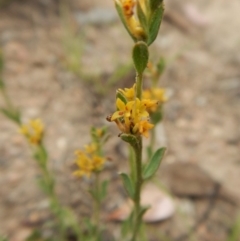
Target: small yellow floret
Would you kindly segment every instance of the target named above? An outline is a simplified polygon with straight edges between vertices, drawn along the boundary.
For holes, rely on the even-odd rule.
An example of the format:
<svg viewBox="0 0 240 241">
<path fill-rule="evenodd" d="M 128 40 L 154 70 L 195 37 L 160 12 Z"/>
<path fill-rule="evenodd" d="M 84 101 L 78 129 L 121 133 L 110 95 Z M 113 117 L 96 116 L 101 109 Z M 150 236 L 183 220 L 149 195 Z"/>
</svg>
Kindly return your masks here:
<svg viewBox="0 0 240 241">
<path fill-rule="evenodd" d="M 149 135 L 148 131 L 154 127 L 154 125 L 150 123 L 146 120 L 143 120 L 139 122 L 134 126 L 134 129 L 133 127 L 134 132 L 138 132 L 142 135 L 146 137 L 150 136 Z"/>
<path fill-rule="evenodd" d="M 97 155 L 95 152 L 96 151 L 93 146 L 95 145 L 93 142 L 92 144 L 85 146 L 85 152 L 79 150 L 75 152 L 76 158 L 75 162 L 77 165 L 79 169 L 72 174 L 79 177 L 85 176 L 89 178 L 93 172 L 97 172 L 101 170 L 103 168 L 105 161 L 106 160 L 102 157 Z"/>
<path fill-rule="evenodd" d="M 164 102 L 168 101 L 167 100 L 166 93 L 165 89 L 159 88 L 155 88 L 151 89 L 143 91 L 143 98 L 147 100 L 152 100 L 152 107 L 150 103 L 148 106 L 148 110 L 151 112 L 155 112 L 157 109 L 157 105 L 154 105 L 154 103 L 156 100 L 160 107 Z"/>
<path fill-rule="evenodd" d="M 133 11 L 134 5 L 135 7 L 136 1 L 134 0 L 121 0 L 121 2 L 124 12 L 125 16 L 129 17 L 133 15 L 134 12 Z"/>
<path fill-rule="evenodd" d="M 118 89 L 118 91 L 122 93 L 128 101 L 131 101 L 135 99 L 136 95 L 136 89 L 135 91 L 136 87 L 136 84 L 134 84 L 132 88 L 124 88 L 124 90 L 122 89 Z"/>
<path fill-rule="evenodd" d="M 22 125 L 20 129 L 19 128 L 19 132 L 25 136 L 28 140 L 30 144 L 32 144 L 36 145 L 40 144 L 43 138 L 44 130 L 44 126 L 41 120 L 39 119 L 33 119 L 35 120 L 30 120 L 28 124 L 26 124 Z"/>
</svg>

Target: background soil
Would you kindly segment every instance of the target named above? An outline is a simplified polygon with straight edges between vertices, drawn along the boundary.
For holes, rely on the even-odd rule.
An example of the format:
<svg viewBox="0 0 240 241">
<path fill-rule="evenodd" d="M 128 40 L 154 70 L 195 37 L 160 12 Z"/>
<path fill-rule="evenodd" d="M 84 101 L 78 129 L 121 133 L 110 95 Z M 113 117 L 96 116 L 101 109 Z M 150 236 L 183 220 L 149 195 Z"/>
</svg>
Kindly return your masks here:
<svg viewBox="0 0 240 241">
<path fill-rule="evenodd" d="M 170 220 L 147 227 L 154 234 L 149 240 L 167 240 L 159 237 L 167 236 L 171 240 L 207 240 L 212 241 L 227 240 L 239 210 L 240 188 L 240 55 L 240 36 L 238 30 L 240 25 L 239 10 L 240 4 L 239 0 L 228 2 L 224 0 L 195 0 L 175 1 L 166 0 L 166 13 L 158 38 L 151 48 L 152 57 L 156 60 L 162 55 L 166 60 L 167 67 L 159 84 L 168 89 L 169 99 L 165 106 L 165 117 L 163 125 L 159 130 L 159 143 L 168 147 L 168 151 L 158 175 L 159 179 L 173 195 L 178 210 Z M 74 150 L 81 147 L 89 141 L 89 128 L 93 125 L 109 125 L 113 137 L 109 143 L 107 152 L 114 160 L 105 174 L 111 181 L 110 194 L 104 208 L 107 213 L 117 207 L 125 198 L 117 173 L 126 168 L 126 152 L 123 145 L 117 137 L 118 133 L 114 125 L 106 124 L 105 117 L 113 111 L 115 89 L 119 87 L 130 87 L 134 80 L 132 72 L 126 75 L 123 80 L 108 88 L 107 81 L 119 66 L 130 62 L 130 57 L 132 42 L 118 20 L 112 1 L 105 0 L 97 1 L 70 1 L 69 16 L 60 11 L 61 2 L 48 0 L 24 1 L 10 1 L 0 9 L 0 42 L 5 58 L 4 77 L 12 100 L 22 111 L 24 120 L 37 117 L 42 118 L 46 126 L 46 143 L 50 153 L 51 161 L 50 166 L 57 179 L 58 194 L 62 203 L 72 207 L 78 216 L 88 213 L 92 210 L 85 196 L 81 192 L 86 184 L 72 177 Z M 51 218 L 48 207 L 48 202 L 37 186 L 38 169 L 33 160 L 24 139 L 18 134 L 16 126 L 7 120 L 4 116 L 0 116 L 0 234 L 8 236 L 10 241 L 22 241 L 32 230 Z M 68 52 L 64 50 L 64 37 L 72 27 L 80 37 L 79 44 L 81 48 L 81 69 L 93 76 L 92 81 L 86 81 L 72 72 L 66 65 L 68 58 Z M 119 225 L 109 222 L 107 227 L 114 227 L 114 236 L 118 233 Z"/>
</svg>

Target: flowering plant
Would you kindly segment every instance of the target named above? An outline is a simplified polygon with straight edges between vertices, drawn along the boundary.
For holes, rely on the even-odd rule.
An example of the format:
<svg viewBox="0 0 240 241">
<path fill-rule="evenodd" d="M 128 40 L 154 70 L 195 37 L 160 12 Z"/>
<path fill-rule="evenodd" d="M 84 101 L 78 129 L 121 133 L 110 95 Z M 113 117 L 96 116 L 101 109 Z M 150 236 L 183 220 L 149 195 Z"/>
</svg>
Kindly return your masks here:
<svg viewBox="0 0 240 241">
<path fill-rule="evenodd" d="M 131 233 L 128 235 L 131 241 L 135 241 L 139 240 L 139 235 L 142 224 L 142 218 L 148 207 L 141 206 L 141 192 L 143 184 L 148 180 L 154 176 L 163 158 L 166 148 L 159 148 L 154 152 L 152 146 L 148 160 L 143 164 L 143 137 L 147 139 L 151 133 L 153 137 L 154 126 L 161 121 L 162 111 L 162 104 L 166 101 L 165 90 L 157 88 L 157 82 L 163 70 L 163 62 L 161 62 L 155 67 L 149 62 L 149 47 L 157 37 L 164 11 L 163 0 L 115 0 L 116 9 L 123 24 L 130 36 L 134 42 L 132 53 L 132 57 L 136 72 L 136 81 L 134 85 L 127 88 L 117 90 L 116 96 L 115 111 L 107 117 L 107 121 L 115 123 L 120 131 L 119 137 L 131 147 L 134 157 L 129 159 L 130 174 L 124 173 L 120 174 L 125 188 L 134 205 L 133 210 L 129 218 L 128 223 L 131 228 Z M 55 179 L 48 167 L 48 151 L 44 144 L 45 127 L 40 119 L 35 119 L 23 124 L 20 112 L 12 103 L 8 97 L 4 83 L 1 77 L 1 72 L 3 68 L 3 63 L 0 52 L 0 89 L 5 101 L 5 106 L 0 109 L 3 114 L 16 123 L 19 127 L 19 131 L 26 139 L 33 152 L 33 155 L 42 173 L 40 180 L 41 187 L 49 199 L 52 211 L 58 219 L 59 223 L 59 231 L 56 240 L 65 240 L 69 230 L 75 233 L 76 240 L 82 241 L 87 240 L 100 241 L 102 229 L 100 222 L 100 214 L 101 204 L 106 195 L 107 185 L 107 181 L 101 181 L 100 176 L 101 171 L 104 169 L 107 159 L 104 154 L 103 147 L 108 138 L 107 132 L 106 128 L 91 128 L 91 142 L 82 149 L 75 152 L 75 161 L 77 168 L 73 174 L 77 177 L 91 180 L 89 190 L 95 207 L 92 222 L 88 222 L 88 233 L 86 234 L 84 229 L 80 228 L 72 211 L 67 208 L 63 207 L 57 197 L 55 189 Z M 143 89 L 143 82 L 145 70 L 148 66 L 152 81 L 152 87 L 146 90 Z"/>
</svg>

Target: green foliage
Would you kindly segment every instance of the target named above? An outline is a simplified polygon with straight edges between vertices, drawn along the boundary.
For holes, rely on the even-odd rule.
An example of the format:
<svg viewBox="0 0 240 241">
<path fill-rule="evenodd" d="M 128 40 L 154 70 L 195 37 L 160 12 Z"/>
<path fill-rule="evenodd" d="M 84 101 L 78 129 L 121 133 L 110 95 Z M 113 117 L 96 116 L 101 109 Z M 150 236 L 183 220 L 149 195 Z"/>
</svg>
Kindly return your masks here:
<svg viewBox="0 0 240 241">
<path fill-rule="evenodd" d="M 99 188 L 100 189 L 96 188 L 91 188 L 89 191 L 89 192 L 94 200 L 98 201 L 100 203 L 106 198 L 107 194 L 107 190 L 109 182 L 108 180 L 104 180 L 104 181 L 100 183 Z"/>
<path fill-rule="evenodd" d="M 133 199 L 135 194 L 134 187 L 131 179 L 127 174 L 123 173 L 120 174 L 122 178 L 123 184 L 130 198 Z"/>
<path fill-rule="evenodd" d="M 129 234 L 130 233 L 132 232 L 133 223 L 133 219 L 134 215 L 133 211 L 132 211 L 128 218 L 124 221 L 123 222 L 121 226 L 121 233 L 122 239 L 123 237 L 125 241 L 126 239 L 126 238 Z"/>
<path fill-rule="evenodd" d="M 107 190 L 109 183 L 109 181 L 108 180 L 104 180 L 101 184 L 100 195 L 100 200 L 101 202 L 106 198 L 107 194 Z"/>
<path fill-rule="evenodd" d="M 154 12 L 159 6 L 163 4 L 163 0 L 149 0 L 149 5 L 152 12 Z"/>
<path fill-rule="evenodd" d="M 166 148 L 159 148 L 154 154 L 149 162 L 144 166 L 143 173 L 143 177 L 145 180 L 150 178 L 155 174 L 158 169 L 163 158 L 164 154 L 166 150 Z"/>
<path fill-rule="evenodd" d="M 48 238 L 44 238 L 42 235 L 41 231 L 39 230 L 34 230 L 31 234 L 26 240 L 27 241 L 55 241 L 55 240 Z"/>
<path fill-rule="evenodd" d="M 14 122 L 18 124 L 22 123 L 21 122 L 21 116 L 19 110 L 11 108 L 9 105 L 7 108 L 0 108 L 0 112 L 2 112 L 2 114 L 3 114 L 8 118 Z"/>
<path fill-rule="evenodd" d="M 163 73 L 166 67 L 166 63 L 164 58 L 160 58 L 157 64 L 157 69 L 159 76 Z"/>
<path fill-rule="evenodd" d="M 117 90 L 116 95 L 116 99 L 119 99 L 124 102 L 125 105 L 127 102 L 127 100 L 122 92 Z"/>
<path fill-rule="evenodd" d="M 0 90 L 5 88 L 5 85 L 2 78 L 1 77 L 0 75 Z M 0 74 L 1 76 L 1 72 Z"/>
<path fill-rule="evenodd" d="M 136 43 L 133 48 L 132 56 L 135 67 L 138 74 L 142 74 L 146 67 L 147 67 L 148 61 L 149 56 L 148 47 L 145 42 L 141 41 L 140 41 Z"/>
<path fill-rule="evenodd" d="M 124 141 L 128 143 L 134 148 L 139 145 L 139 140 L 135 135 L 131 134 L 126 134 L 124 133 L 120 135 L 120 138 Z"/>
<path fill-rule="evenodd" d="M 150 207 L 151 206 L 147 206 L 145 207 L 141 207 L 139 214 L 139 218 L 142 219 L 142 218 L 145 213 Z"/>
<path fill-rule="evenodd" d="M 240 237 L 240 216 L 239 216 L 236 221 L 232 228 L 228 238 L 227 241 L 239 241 Z"/>
<path fill-rule="evenodd" d="M 163 115 L 162 110 L 158 110 L 155 112 L 151 113 L 150 117 L 151 115 L 151 120 L 154 125 L 155 125 L 160 122 L 161 122 L 161 121 L 163 117 Z"/>
<path fill-rule="evenodd" d="M 1 235 L 0 236 L 0 241 L 7 241 L 9 240 L 5 237 Z"/>
<path fill-rule="evenodd" d="M 158 33 L 161 23 L 163 17 L 164 9 L 163 4 L 161 4 L 151 15 L 149 22 L 149 32 L 148 41 L 148 45 L 151 45 L 156 38 L 158 34 Z"/>
<path fill-rule="evenodd" d="M 48 155 L 46 148 L 45 149 L 44 145 L 39 145 L 41 146 L 38 146 L 34 154 L 34 158 L 38 161 L 39 166 L 44 170 L 48 167 L 45 166 L 47 165 Z"/>
<path fill-rule="evenodd" d="M 143 11 L 143 10 L 139 1 L 137 1 L 137 14 L 141 25 L 145 33 L 146 32 L 148 31 L 148 21 L 147 17 Z"/>
</svg>

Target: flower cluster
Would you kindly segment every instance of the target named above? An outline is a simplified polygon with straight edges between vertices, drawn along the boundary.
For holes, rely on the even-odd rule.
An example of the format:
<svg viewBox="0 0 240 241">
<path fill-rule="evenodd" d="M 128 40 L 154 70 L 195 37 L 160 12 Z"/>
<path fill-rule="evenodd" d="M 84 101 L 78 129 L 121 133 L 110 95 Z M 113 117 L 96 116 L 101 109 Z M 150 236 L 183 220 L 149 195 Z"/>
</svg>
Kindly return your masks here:
<svg viewBox="0 0 240 241">
<path fill-rule="evenodd" d="M 44 126 L 41 120 L 39 119 L 33 119 L 35 120 L 30 120 L 28 124 L 23 124 L 20 129 L 19 132 L 25 136 L 30 144 L 37 145 L 39 145 L 42 141 L 44 133 Z"/>
<path fill-rule="evenodd" d="M 75 161 L 79 169 L 73 173 L 75 175 L 79 177 L 86 176 L 86 177 L 90 177 L 93 172 L 96 172 L 101 171 L 104 165 L 105 161 L 105 159 L 98 154 L 98 148 L 96 144 L 94 143 L 90 143 L 92 144 L 87 145 L 84 147 L 84 151 L 81 151 L 79 150 L 75 152 L 76 158 L 76 160 Z"/>
<path fill-rule="evenodd" d="M 134 97 L 136 96 L 135 91 L 135 85 L 131 88 L 125 88 L 124 90 L 120 89 L 118 91 L 119 96 L 116 101 L 117 111 L 107 118 L 108 121 L 114 121 L 117 125 L 120 130 L 124 133 L 136 135 L 142 135 L 148 138 L 148 131 L 153 128 L 153 124 L 149 123 L 149 109 L 157 107 L 158 102 L 157 100 L 145 99 L 139 100 L 141 99 Z"/>
<path fill-rule="evenodd" d="M 165 90 L 166 89 L 160 88 L 150 88 L 152 89 L 144 90 L 143 93 L 143 98 L 148 99 L 153 99 L 157 100 L 159 104 L 158 106 L 161 106 L 163 103 L 167 101 Z M 156 112 L 158 107 L 157 106 L 153 106 L 149 109 L 150 113 Z"/>
<path fill-rule="evenodd" d="M 103 144 L 108 140 L 107 130 L 105 127 L 101 128 L 94 128 L 94 126 L 91 130 L 91 138 L 92 140 L 90 144 L 84 146 L 84 150 L 77 150 L 75 153 L 76 157 L 75 162 L 78 166 L 78 170 L 73 173 L 75 175 L 79 177 L 86 176 L 86 177 L 90 177 L 92 173 L 96 173 L 102 170 L 106 161 L 106 160 L 103 156 L 102 148 Z"/>
</svg>

